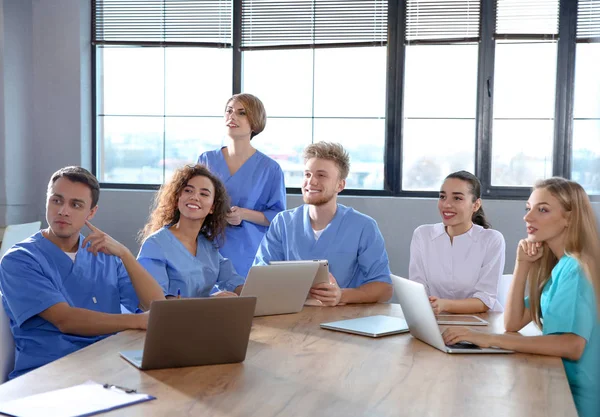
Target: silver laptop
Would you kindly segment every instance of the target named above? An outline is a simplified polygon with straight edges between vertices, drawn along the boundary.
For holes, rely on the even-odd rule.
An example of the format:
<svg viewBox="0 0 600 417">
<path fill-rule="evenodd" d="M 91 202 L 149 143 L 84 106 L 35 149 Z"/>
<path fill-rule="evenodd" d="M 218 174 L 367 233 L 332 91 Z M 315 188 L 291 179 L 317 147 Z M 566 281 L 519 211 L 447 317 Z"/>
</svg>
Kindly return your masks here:
<svg viewBox="0 0 600 417">
<path fill-rule="evenodd" d="M 135 366 L 143 370 L 241 362 L 245 359 L 256 301 L 256 297 L 212 297 L 210 298 L 192 298 L 154 301 L 151 306 L 147 331 L 143 350 L 120 351 L 121 356 Z"/>
<path fill-rule="evenodd" d="M 400 318 L 382 315 L 371 316 L 325 323 L 321 323 L 320 327 L 325 329 L 338 331 L 367 336 L 375 338 L 394 334 L 405 333 L 409 331 L 408 326 L 405 320 Z"/>
<path fill-rule="evenodd" d="M 453 345 L 446 345 L 443 340 L 442 336 L 426 292 L 422 284 L 398 277 L 391 280 L 394 284 L 394 290 L 398 298 L 407 323 L 412 336 L 438 349 L 447 353 L 513 353 L 513 351 L 497 348 L 482 348 L 471 343 L 463 342 Z"/>
<path fill-rule="evenodd" d="M 256 309 L 254 315 L 258 316 L 295 313 L 301 311 L 320 264 L 311 262 L 312 263 L 288 263 L 276 265 L 254 266 L 250 269 L 240 295 L 245 296 L 253 296 L 257 298 Z"/>
<path fill-rule="evenodd" d="M 268 264 L 272 265 L 293 264 L 293 263 L 297 264 L 318 263 L 319 267 L 315 276 L 313 280 L 312 287 L 320 283 L 329 283 L 329 273 L 328 260 L 287 260 L 285 261 L 272 261 Z"/>
</svg>

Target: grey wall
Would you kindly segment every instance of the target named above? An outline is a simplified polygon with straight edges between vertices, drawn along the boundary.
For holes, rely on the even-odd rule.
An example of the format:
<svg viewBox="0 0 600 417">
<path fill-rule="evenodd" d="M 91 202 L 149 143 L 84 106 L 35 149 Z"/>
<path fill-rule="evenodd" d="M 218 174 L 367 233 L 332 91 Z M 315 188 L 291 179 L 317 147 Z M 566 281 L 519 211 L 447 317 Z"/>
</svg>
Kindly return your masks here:
<svg viewBox="0 0 600 417">
<path fill-rule="evenodd" d="M 59 168 L 69 165 L 80 165 L 91 169 L 91 44 L 91 2 L 84 0 L 32 0 L 33 40 L 33 90 L 34 94 L 33 119 L 34 148 L 36 155 L 36 194 L 42 203 L 38 205 L 38 215 L 44 215 L 43 198 L 49 177 Z"/>
<path fill-rule="evenodd" d="M 377 222 L 385 240 L 392 272 L 401 276 L 407 276 L 408 270 L 410 240 L 414 229 L 421 224 L 440 222 L 436 199 L 364 197 L 349 197 L 341 196 L 338 201 L 373 217 Z M 139 247 L 134 236 L 143 226 L 147 218 L 154 193 L 148 191 L 102 190 L 99 207 L 94 224 L 109 233 L 132 249 L 136 253 Z M 523 218 L 525 205 L 523 201 L 490 200 L 484 202 L 484 208 L 492 226 L 504 235 L 507 247 L 505 273 L 510 273 L 515 264 L 516 245 L 521 238 L 525 237 Z M 296 207 L 302 203 L 301 196 L 289 195 L 287 199 L 288 208 Z M 600 221 L 600 203 L 594 203 L 594 209 Z"/>
<path fill-rule="evenodd" d="M 91 160 L 91 115 L 90 6 L 88 0 L 0 0 L 0 164 L 0 218 L 0 225 L 6 224 L 6 208 L 17 207 L 15 221 L 26 221 L 44 218 L 45 189 L 50 174 L 62 166 L 75 164 L 89 167 Z M 439 221 L 435 199 L 361 197 L 341 197 L 340 202 L 376 218 L 385 239 L 393 273 L 407 275 L 410 241 L 414 228 L 421 224 Z M 100 207 L 94 223 L 137 252 L 135 236 L 146 220 L 153 193 L 144 191 L 102 190 Z M 512 269 L 516 244 L 524 234 L 522 218 L 524 211 L 524 201 L 484 201 L 484 207 L 494 227 L 504 234 L 507 244 L 507 273 Z M 302 203 L 299 196 L 288 196 L 288 207 L 292 208 Z M 595 212 L 600 216 L 600 203 L 594 203 Z"/>
<path fill-rule="evenodd" d="M 35 201 L 35 193 L 31 186 L 35 179 L 35 171 L 33 162 L 36 158 L 32 151 L 33 139 L 32 94 L 33 66 L 32 39 L 33 27 L 31 2 L 18 0 L 0 0 L 0 224 L 26 222 L 34 219 L 37 214 L 37 205 Z"/>
</svg>

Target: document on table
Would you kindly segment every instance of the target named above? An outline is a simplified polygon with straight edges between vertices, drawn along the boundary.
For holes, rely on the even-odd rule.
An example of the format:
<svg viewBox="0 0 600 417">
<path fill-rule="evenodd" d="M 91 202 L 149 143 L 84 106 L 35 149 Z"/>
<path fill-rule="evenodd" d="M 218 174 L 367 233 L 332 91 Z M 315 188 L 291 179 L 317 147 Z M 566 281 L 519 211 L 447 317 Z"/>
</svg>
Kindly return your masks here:
<svg viewBox="0 0 600 417">
<path fill-rule="evenodd" d="M 89 416 L 134 404 L 155 399 L 155 397 L 114 385 L 96 383 L 89 381 L 83 384 L 5 402 L 0 403 L 0 413 L 16 417 L 72 417 Z"/>
</svg>

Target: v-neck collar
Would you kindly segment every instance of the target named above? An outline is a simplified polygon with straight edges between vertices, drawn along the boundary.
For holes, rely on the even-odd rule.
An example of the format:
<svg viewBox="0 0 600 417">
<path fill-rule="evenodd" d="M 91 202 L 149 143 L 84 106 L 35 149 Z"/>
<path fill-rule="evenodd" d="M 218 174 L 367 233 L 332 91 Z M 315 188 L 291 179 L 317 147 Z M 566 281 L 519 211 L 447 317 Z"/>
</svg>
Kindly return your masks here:
<svg viewBox="0 0 600 417">
<path fill-rule="evenodd" d="M 327 241 L 329 236 L 335 236 L 339 227 L 342 218 L 345 212 L 339 202 L 336 206 L 336 212 L 334 216 L 327 226 L 323 229 L 319 239 L 315 239 L 310 217 L 309 206 L 308 204 L 304 204 L 303 210 L 304 224 L 304 233 L 309 242 L 312 242 L 312 250 L 318 246 L 326 246 L 328 245 Z"/>
<path fill-rule="evenodd" d="M 248 164 L 252 160 L 260 153 L 256 148 L 254 153 L 240 166 L 236 172 L 232 174 L 227 163 L 223 150 L 227 148 L 227 146 L 223 146 L 218 150 L 219 155 L 224 167 L 224 174 L 227 174 L 226 181 L 237 176 Z"/>
<path fill-rule="evenodd" d="M 199 249 L 200 241 L 199 243 L 200 236 L 197 237 L 196 242 L 196 256 L 193 255 L 188 249 L 174 234 L 170 229 L 170 225 L 166 225 L 168 226 L 164 226 L 164 228 L 169 236 L 171 241 L 175 242 L 174 244 L 178 246 L 180 250 L 181 250 L 187 254 L 191 259 L 197 259 L 197 256 L 199 252 L 200 248 Z"/>
</svg>

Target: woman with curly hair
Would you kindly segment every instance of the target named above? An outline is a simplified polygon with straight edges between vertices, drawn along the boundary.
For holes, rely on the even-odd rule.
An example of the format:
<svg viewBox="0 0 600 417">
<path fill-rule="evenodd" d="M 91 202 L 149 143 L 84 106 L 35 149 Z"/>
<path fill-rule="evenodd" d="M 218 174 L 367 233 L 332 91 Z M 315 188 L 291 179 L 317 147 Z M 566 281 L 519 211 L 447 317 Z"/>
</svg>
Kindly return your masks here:
<svg viewBox="0 0 600 417">
<path fill-rule="evenodd" d="M 243 278 L 237 274 L 230 260 L 223 257 L 218 250 L 218 243 L 222 241 L 227 221 L 227 213 L 229 206 L 229 199 L 223 183 L 203 165 L 188 165 L 175 171 L 170 181 L 162 186 L 155 197 L 154 208 L 145 227 L 140 231 L 139 238 L 143 243 L 137 259 L 159 283 L 167 297 L 208 297 L 215 286 L 219 291 L 212 295 L 235 295 L 239 293 L 244 282 Z"/>
</svg>

